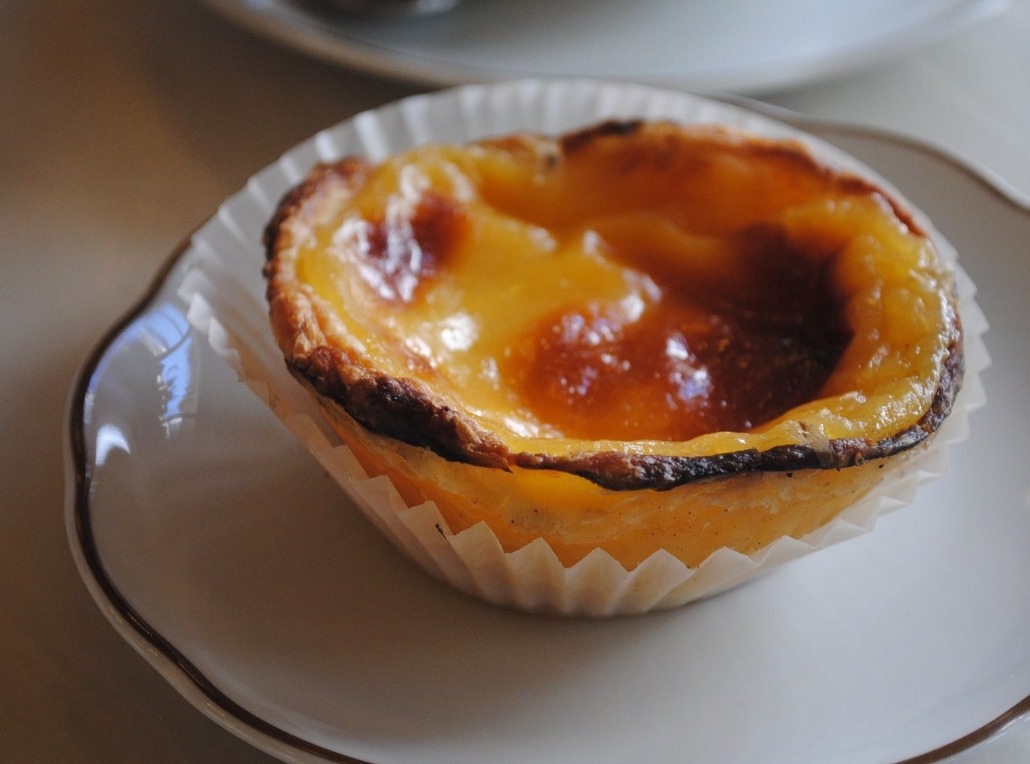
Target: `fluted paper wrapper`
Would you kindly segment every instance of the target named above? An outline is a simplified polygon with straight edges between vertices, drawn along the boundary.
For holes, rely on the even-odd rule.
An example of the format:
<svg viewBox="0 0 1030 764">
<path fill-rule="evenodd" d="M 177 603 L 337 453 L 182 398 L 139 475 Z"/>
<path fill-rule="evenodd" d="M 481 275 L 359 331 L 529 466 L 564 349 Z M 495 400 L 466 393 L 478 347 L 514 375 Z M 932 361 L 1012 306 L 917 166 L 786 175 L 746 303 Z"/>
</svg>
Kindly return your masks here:
<svg viewBox="0 0 1030 764">
<path fill-rule="evenodd" d="M 676 606 L 729 589 L 786 562 L 871 530 L 880 515 L 911 502 L 919 484 L 946 471 L 948 446 L 967 436 L 969 412 L 986 401 L 978 373 L 990 363 L 982 339 L 988 324 L 975 302 L 973 284 L 956 262 L 954 250 L 938 234 L 933 235 L 944 260 L 954 265 L 965 337 L 966 378 L 955 407 L 928 449 L 886 478 L 876 490 L 824 526 L 800 539 L 783 537 L 750 556 L 722 548 L 694 569 L 661 550 L 629 572 L 599 548 L 571 567 L 565 567 L 542 539 L 507 553 L 484 523 L 453 534 L 432 502 L 409 508 L 386 476 L 370 478 L 324 420 L 314 399 L 288 372 L 269 328 L 261 269 L 264 259 L 262 232 L 281 196 L 302 178 L 314 163 L 359 153 L 375 161 L 425 141 L 461 143 L 522 130 L 558 134 L 610 118 L 670 119 L 683 123 L 731 124 L 767 136 L 800 138 L 833 163 L 857 171 L 889 189 L 891 185 L 838 150 L 785 125 L 749 111 L 689 95 L 633 85 L 578 81 L 527 81 L 457 88 L 433 95 L 417 96 L 358 116 L 313 137 L 252 178 L 193 238 L 191 266 L 179 294 L 187 302 L 189 321 L 336 480 L 366 516 L 394 544 L 429 573 L 470 594 L 496 604 L 552 613 L 596 616 L 639 613 Z M 915 212 L 928 231 L 931 223 Z"/>
</svg>

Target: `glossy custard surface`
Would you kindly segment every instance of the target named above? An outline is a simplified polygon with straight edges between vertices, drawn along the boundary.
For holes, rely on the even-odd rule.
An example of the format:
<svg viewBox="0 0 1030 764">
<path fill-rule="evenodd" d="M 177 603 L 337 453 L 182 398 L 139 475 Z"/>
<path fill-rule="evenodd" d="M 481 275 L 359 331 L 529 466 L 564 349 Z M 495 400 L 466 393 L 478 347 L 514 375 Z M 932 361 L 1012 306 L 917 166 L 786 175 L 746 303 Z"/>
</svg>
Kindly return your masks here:
<svg viewBox="0 0 1030 764">
<path fill-rule="evenodd" d="M 707 453 L 769 447 L 809 437 L 882 437 L 914 423 L 927 410 L 937 383 L 935 370 L 948 351 L 949 310 L 935 253 L 925 236 L 870 185 L 829 171 L 802 153 L 773 144 L 749 144 L 717 131 L 642 139 L 618 135 L 570 139 L 552 151 L 515 138 L 465 147 L 427 146 L 363 169 L 361 181 L 298 246 L 297 276 L 331 313 L 324 330 L 395 378 L 420 380 L 441 397 L 458 401 L 466 412 L 517 450 L 571 453 L 611 441 L 630 442 L 640 453 Z"/>
</svg>

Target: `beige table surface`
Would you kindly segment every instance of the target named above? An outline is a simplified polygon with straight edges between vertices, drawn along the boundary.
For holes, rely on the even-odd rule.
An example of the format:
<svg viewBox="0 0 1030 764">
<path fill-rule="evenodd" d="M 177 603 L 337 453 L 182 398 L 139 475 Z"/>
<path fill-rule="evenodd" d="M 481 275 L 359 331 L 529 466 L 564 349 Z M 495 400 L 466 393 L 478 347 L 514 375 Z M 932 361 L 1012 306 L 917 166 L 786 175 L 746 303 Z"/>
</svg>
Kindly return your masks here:
<svg viewBox="0 0 1030 764">
<path fill-rule="evenodd" d="M 118 636 L 93 603 L 75 570 L 64 535 L 64 407 L 75 372 L 98 337 L 141 293 L 170 251 L 251 175 L 301 139 L 354 113 L 419 90 L 416 86 L 383 81 L 306 58 L 245 32 L 199 5 L 181 0 L 4 0 L 0 2 L 0 526 L 0 762 L 263 762 L 271 759 L 227 733 L 188 704 Z M 894 130 L 928 141 L 983 165 L 1020 192 L 1030 196 L 1030 0 L 1015 0 L 1008 12 L 898 59 L 828 83 L 764 96 L 767 101 L 810 115 Z M 960 757 L 961 762 L 1030 762 L 1030 726 L 1022 724 L 994 744 Z"/>
</svg>

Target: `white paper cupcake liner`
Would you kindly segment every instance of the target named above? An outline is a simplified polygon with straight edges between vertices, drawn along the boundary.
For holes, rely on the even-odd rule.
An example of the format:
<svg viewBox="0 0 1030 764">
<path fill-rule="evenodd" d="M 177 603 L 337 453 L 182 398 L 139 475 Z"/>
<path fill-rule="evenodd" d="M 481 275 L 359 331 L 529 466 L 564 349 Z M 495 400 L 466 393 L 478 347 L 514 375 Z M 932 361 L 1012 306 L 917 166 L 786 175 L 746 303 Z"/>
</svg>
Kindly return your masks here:
<svg viewBox="0 0 1030 764">
<path fill-rule="evenodd" d="M 947 447 L 967 437 L 969 413 L 986 401 L 979 373 L 990 363 L 982 337 L 988 323 L 975 301 L 975 286 L 958 264 L 954 250 L 916 209 L 912 211 L 932 234 L 944 260 L 954 265 L 965 337 L 966 372 L 964 385 L 952 413 L 929 448 L 828 524 L 800 539 L 783 537 L 750 556 L 722 548 L 696 568 L 689 568 L 670 554 L 659 551 L 629 572 L 603 550 L 595 550 L 574 566 L 564 567 L 546 542 L 540 540 L 508 553 L 484 523 L 453 534 L 432 502 L 409 508 L 386 477 L 370 478 L 323 419 L 313 398 L 287 371 L 268 324 L 261 267 L 264 259 L 262 231 L 283 193 L 302 179 L 313 164 L 359 153 L 375 161 L 423 142 L 466 142 L 521 130 L 557 134 L 610 118 L 670 119 L 683 123 L 719 123 L 733 125 L 768 136 L 801 138 L 823 157 L 872 179 L 894 192 L 892 185 L 838 150 L 791 127 L 746 110 L 686 94 L 621 83 L 535 80 L 458 88 L 431 95 L 413 97 L 354 117 L 305 141 L 258 174 L 193 236 L 191 266 L 179 293 L 187 304 L 189 321 L 336 480 L 365 515 L 395 545 L 429 573 L 487 602 L 535 611 L 594 616 L 637 614 L 676 606 L 729 589 L 789 561 L 871 530 L 880 515 L 911 502 L 920 483 L 947 471 Z"/>
</svg>

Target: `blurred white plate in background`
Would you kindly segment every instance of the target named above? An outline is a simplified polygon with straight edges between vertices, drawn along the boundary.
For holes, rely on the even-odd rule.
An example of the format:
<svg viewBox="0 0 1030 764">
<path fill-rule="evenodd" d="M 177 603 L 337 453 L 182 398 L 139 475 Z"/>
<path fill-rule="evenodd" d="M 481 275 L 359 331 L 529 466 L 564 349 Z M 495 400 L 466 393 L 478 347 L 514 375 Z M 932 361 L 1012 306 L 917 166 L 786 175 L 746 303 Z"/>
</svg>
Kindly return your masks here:
<svg viewBox="0 0 1030 764">
<path fill-rule="evenodd" d="M 315 0 L 205 0 L 206 4 L 252 30 L 316 56 L 368 72 L 426 84 L 444 85 L 532 76 L 615 78 L 705 92 L 757 93 L 831 77 L 895 56 L 1004 10 L 1008 0 L 793 0 L 789 2 L 762 0 L 517 0 L 464 0 L 451 11 L 434 15 L 402 18 L 362 17 L 335 10 L 332 3 Z"/>
</svg>

